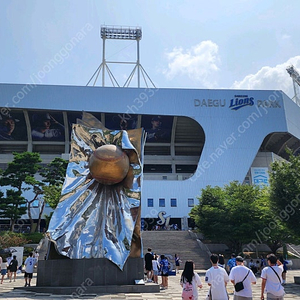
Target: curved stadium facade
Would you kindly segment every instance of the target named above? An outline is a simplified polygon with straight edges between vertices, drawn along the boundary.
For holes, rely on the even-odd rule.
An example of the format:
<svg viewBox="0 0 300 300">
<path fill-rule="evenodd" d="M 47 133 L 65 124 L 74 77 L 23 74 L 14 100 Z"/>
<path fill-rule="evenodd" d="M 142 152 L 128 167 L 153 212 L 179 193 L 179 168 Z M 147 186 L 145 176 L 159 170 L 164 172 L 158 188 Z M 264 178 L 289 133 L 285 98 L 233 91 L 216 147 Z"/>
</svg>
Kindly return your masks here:
<svg viewBox="0 0 300 300">
<path fill-rule="evenodd" d="M 91 113 L 110 129 L 131 129 L 143 127 L 148 132 L 144 156 L 144 176 L 141 206 L 145 229 L 151 229 L 157 222 L 161 225 L 177 224 L 180 229 L 187 229 L 191 224 L 188 215 L 202 189 L 208 185 L 215 186 L 222 186 L 234 180 L 247 184 L 268 184 L 268 169 L 272 161 L 286 158 L 286 147 L 291 148 L 297 154 L 300 148 L 300 107 L 296 104 L 281 91 L 271 90 L 222 90 L 127 88 L 34 85 L 0 84 L 1 105 L 0 150 L 0 165 L 3 170 L 13 158 L 12 152 L 21 152 L 26 151 L 39 152 L 44 164 L 51 162 L 55 157 L 69 158 L 71 126 L 80 117 L 83 111 Z M 7 129 L 9 123 L 14 123 L 14 128 Z M 46 132 L 41 128 L 48 125 Z M 44 213 L 49 214 L 50 207 Z"/>
</svg>

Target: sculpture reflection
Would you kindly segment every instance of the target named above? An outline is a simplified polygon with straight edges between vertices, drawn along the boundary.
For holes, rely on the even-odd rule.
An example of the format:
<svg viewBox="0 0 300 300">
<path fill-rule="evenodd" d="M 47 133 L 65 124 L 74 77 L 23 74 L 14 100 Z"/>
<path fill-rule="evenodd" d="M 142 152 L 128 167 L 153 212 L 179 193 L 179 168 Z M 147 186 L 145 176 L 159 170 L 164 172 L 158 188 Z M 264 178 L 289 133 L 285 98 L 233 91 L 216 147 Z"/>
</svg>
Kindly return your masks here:
<svg viewBox="0 0 300 300">
<path fill-rule="evenodd" d="M 122 269 L 128 257 L 141 257 L 140 220 L 140 209 L 142 174 L 142 157 L 145 139 L 145 133 L 143 129 L 136 129 L 127 131 L 121 130 L 109 130 L 103 127 L 102 123 L 88 113 L 83 113 L 82 120 L 77 120 L 77 124 L 73 124 L 71 143 L 71 150 L 69 163 L 60 201 L 51 219 L 48 231 L 48 236 L 55 245 L 58 253 L 71 259 L 92 258 L 106 258 L 110 260 Z M 129 159 L 129 169 L 124 179 L 118 183 L 108 185 L 92 177 L 89 167 L 89 161 L 94 151 L 104 145 L 113 145 L 120 149 Z M 119 171 L 109 166 L 107 170 L 112 169 L 112 175 Z"/>
</svg>

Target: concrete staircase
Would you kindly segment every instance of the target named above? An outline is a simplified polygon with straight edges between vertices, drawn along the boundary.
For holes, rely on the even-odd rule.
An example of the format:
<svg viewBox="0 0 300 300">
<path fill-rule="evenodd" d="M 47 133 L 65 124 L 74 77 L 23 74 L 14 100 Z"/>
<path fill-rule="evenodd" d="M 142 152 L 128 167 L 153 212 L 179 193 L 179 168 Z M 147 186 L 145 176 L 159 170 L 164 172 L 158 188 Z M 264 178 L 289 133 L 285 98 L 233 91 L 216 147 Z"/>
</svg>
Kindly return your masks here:
<svg viewBox="0 0 300 300">
<path fill-rule="evenodd" d="M 143 250 L 144 254 L 146 253 L 148 248 L 151 248 L 153 252 L 159 255 L 163 254 L 166 255 L 171 255 L 172 259 L 170 260 L 174 265 L 175 268 L 174 257 L 175 253 L 179 256 L 182 262 L 179 269 L 183 269 L 186 260 L 193 260 L 195 264 L 195 267 L 197 270 L 202 269 L 207 269 L 211 266 L 208 253 L 204 249 L 202 250 L 199 244 L 196 239 L 197 237 L 192 232 L 186 231 L 143 231 L 142 234 Z"/>
</svg>

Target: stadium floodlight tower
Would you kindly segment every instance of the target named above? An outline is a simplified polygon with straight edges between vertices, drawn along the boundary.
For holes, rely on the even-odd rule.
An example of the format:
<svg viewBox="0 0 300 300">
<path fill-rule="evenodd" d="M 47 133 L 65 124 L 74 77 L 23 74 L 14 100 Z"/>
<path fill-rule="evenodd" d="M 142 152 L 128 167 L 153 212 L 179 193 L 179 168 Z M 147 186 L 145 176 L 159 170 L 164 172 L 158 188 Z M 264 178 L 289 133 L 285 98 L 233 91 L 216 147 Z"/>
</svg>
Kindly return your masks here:
<svg viewBox="0 0 300 300">
<path fill-rule="evenodd" d="M 293 98 L 293 100 L 299 107 L 300 105 L 299 91 L 300 81 L 300 76 L 298 72 L 296 70 L 293 65 L 286 67 L 287 72 L 290 74 L 290 75 L 293 81 L 294 92 L 295 94 Z"/>
<path fill-rule="evenodd" d="M 103 45 L 102 62 L 93 75 L 87 84 L 88 85 L 95 78 L 93 85 L 94 87 L 95 85 L 101 72 L 102 72 L 102 86 L 105 86 L 105 73 L 107 72 L 112 83 L 114 87 L 121 87 L 120 86 L 112 72 L 109 67 L 109 64 L 134 64 L 134 67 L 132 71 L 123 86 L 124 87 L 128 87 L 136 72 L 137 74 L 137 84 L 139 89 L 141 76 L 142 75 L 144 81 L 146 86 L 148 87 L 148 80 L 154 88 L 155 86 L 152 81 L 140 63 L 139 42 L 142 37 L 142 29 L 139 27 L 125 27 L 105 26 L 101 26 L 101 37 L 103 41 Z M 137 43 L 137 56 L 136 61 L 107 61 L 105 56 L 106 54 L 105 43 L 107 39 L 122 40 L 135 40 Z"/>
</svg>

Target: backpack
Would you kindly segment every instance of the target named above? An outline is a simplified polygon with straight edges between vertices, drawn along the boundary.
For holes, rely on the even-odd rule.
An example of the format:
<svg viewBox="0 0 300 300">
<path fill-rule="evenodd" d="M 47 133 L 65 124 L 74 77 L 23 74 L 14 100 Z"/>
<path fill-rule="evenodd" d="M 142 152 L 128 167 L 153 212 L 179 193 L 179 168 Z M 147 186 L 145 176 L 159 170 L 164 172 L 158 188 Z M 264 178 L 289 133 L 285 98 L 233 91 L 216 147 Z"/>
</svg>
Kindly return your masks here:
<svg viewBox="0 0 300 300">
<path fill-rule="evenodd" d="M 193 287 L 191 283 L 187 282 L 183 284 L 182 299 L 183 300 L 192 300 L 194 299 L 193 294 Z"/>
</svg>

